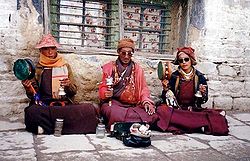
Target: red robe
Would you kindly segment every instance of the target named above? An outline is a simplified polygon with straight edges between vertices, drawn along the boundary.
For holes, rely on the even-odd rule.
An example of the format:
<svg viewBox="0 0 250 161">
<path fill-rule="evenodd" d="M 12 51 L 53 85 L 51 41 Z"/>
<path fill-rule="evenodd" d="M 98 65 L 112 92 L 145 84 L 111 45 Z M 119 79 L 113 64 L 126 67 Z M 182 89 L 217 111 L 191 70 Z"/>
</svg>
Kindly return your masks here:
<svg viewBox="0 0 250 161">
<path fill-rule="evenodd" d="M 152 100 L 150 98 L 150 92 L 147 86 L 143 70 L 136 62 L 135 65 L 135 70 L 134 68 L 135 76 L 135 80 L 136 96 L 137 104 L 132 106 L 129 102 L 126 104 L 119 102 L 119 100 L 112 100 L 112 105 L 110 106 L 109 107 L 108 103 L 103 103 L 101 106 L 101 113 L 106 121 L 107 121 L 108 125 L 109 126 L 116 122 L 149 122 L 147 123 L 152 124 L 159 118 L 156 114 L 149 116 L 144 109 L 143 104 L 143 103 L 147 102 L 153 105 L 154 104 Z M 106 79 L 107 77 L 112 76 L 113 66 L 114 66 L 113 62 L 109 62 L 103 66 L 103 71 L 102 82 L 99 86 L 99 96 L 100 100 L 105 100 L 105 91 L 107 90 Z"/>
</svg>

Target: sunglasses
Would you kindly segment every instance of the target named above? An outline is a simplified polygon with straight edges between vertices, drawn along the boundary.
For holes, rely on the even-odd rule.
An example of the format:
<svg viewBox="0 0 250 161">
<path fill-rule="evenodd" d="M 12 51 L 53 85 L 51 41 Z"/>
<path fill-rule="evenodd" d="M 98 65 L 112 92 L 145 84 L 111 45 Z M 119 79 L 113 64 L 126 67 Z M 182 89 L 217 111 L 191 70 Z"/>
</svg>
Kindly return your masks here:
<svg viewBox="0 0 250 161">
<path fill-rule="evenodd" d="M 181 63 L 187 62 L 190 61 L 190 58 L 181 58 L 183 59 L 178 59 L 178 62 Z"/>
<path fill-rule="evenodd" d="M 132 51 L 128 51 L 124 52 L 126 51 L 122 51 L 119 53 L 123 56 L 124 56 L 128 55 L 129 57 L 133 56 L 133 52 Z"/>
</svg>

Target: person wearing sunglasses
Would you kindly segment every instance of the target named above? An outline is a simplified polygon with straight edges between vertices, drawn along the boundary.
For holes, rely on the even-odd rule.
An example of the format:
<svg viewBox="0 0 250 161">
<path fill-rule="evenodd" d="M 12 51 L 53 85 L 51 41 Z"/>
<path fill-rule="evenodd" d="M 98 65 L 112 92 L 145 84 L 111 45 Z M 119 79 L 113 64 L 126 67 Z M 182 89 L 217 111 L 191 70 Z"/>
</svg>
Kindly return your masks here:
<svg viewBox="0 0 250 161">
<path fill-rule="evenodd" d="M 133 39 L 121 39 L 118 43 L 117 49 L 118 57 L 116 60 L 103 65 L 102 70 L 103 74 L 102 77 L 102 81 L 99 85 L 99 96 L 101 104 L 101 113 L 103 116 L 105 123 L 110 127 L 113 123 L 118 122 L 129 122 L 134 121 L 139 122 L 144 121 L 152 124 L 157 117 L 155 113 L 155 107 L 154 103 L 150 98 L 150 92 L 147 86 L 143 70 L 138 63 L 134 62 L 132 59 L 135 49 L 135 45 Z"/>
<path fill-rule="evenodd" d="M 169 87 L 174 94 L 177 100 L 179 107 L 183 109 L 196 110 L 200 110 L 201 108 L 201 104 L 203 104 L 207 102 L 208 98 L 208 90 L 206 78 L 204 76 L 200 71 L 194 68 L 194 67 L 197 63 L 195 58 L 194 49 L 190 47 L 185 47 L 181 48 L 178 48 L 177 54 L 175 59 L 172 64 L 178 65 L 178 69 L 174 72 L 173 72 L 169 81 L 169 85 L 167 80 L 162 81 L 163 89 L 166 89 L 166 85 L 169 86 Z M 163 90 L 162 95 L 163 101 L 167 99 L 165 99 L 166 94 L 166 90 Z"/>
<path fill-rule="evenodd" d="M 203 74 L 194 67 L 197 63 L 195 57 L 194 49 L 190 47 L 183 47 L 177 49 L 176 57 L 172 64 L 178 65 L 177 70 L 171 74 L 170 80 L 162 80 L 163 91 L 161 96 L 163 103 L 157 107 L 157 113 L 159 117 L 159 121 L 157 122 L 157 126 L 163 131 L 168 131 L 177 134 L 199 132 L 216 135 L 228 135 L 228 125 L 225 116 L 225 111 L 203 108 L 202 109 L 201 105 L 208 101 L 208 88 L 206 79 Z M 169 104 L 166 95 L 171 91 L 174 95 L 176 102 L 178 102 L 173 105 Z"/>
</svg>

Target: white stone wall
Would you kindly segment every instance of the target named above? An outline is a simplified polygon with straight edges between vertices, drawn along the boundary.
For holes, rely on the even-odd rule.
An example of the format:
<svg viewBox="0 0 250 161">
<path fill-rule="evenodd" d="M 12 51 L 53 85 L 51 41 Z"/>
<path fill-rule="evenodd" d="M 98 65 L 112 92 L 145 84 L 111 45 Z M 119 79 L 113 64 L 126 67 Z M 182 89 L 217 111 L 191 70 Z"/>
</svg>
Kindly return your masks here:
<svg viewBox="0 0 250 161">
<path fill-rule="evenodd" d="M 19 7 L 17 4 L 17 0 L 0 0 L 0 21 L 1 19 L 0 28 L 0 115 L 15 114 L 19 114 L 23 113 L 23 109 L 27 104 L 27 100 L 23 89 L 19 81 L 14 77 L 12 69 L 14 61 L 19 58 L 24 58 L 28 57 L 35 60 L 37 56 L 37 54 L 34 49 L 34 46 L 37 42 L 41 35 L 43 31 L 43 25 L 38 22 L 39 14 L 36 9 L 32 3 L 32 0 L 20 0 Z"/>
<path fill-rule="evenodd" d="M 250 41 L 250 19 L 249 15 L 250 11 L 250 1 L 239 0 L 235 1 L 231 0 L 205 0 L 205 23 L 202 29 L 198 29 L 194 26 L 191 23 L 188 30 L 189 38 L 188 43 L 195 48 L 198 56 L 199 65 L 196 66 L 205 74 L 209 80 L 208 82 L 209 88 L 209 98 L 212 102 L 213 107 L 228 109 L 250 110 L 250 105 L 249 88 L 250 82 Z"/>
</svg>

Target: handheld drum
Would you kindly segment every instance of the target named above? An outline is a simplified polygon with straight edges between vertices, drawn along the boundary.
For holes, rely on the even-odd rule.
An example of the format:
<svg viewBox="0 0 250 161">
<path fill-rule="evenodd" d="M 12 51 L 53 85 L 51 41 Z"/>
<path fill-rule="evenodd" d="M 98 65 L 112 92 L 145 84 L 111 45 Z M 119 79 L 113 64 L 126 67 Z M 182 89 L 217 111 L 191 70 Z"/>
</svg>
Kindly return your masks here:
<svg viewBox="0 0 250 161">
<path fill-rule="evenodd" d="M 158 74 L 158 78 L 161 80 L 167 79 L 168 80 L 169 80 L 172 73 L 172 70 L 170 62 L 164 62 L 160 61 L 158 64 L 158 68 L 157 70 Z"/>
<path fill-rule="evenodd" d="M 14 74 L 15 75 L 17 79 L 21 80 L 25 80 L 27 79 L 32 80 L 30 79 L 34 78 L 35 74 L 35 66 L 32 61 L 33 60 L 27 59 L 19 59 L 15 61 L 14 64 L 13 68 Z M 35 90 L 33 86 L 31 86 L 31 89 L 34 95 L 34 99 L 36 104 L 41 104 L 40 97 L 39 95 Z"/>
</svg>

